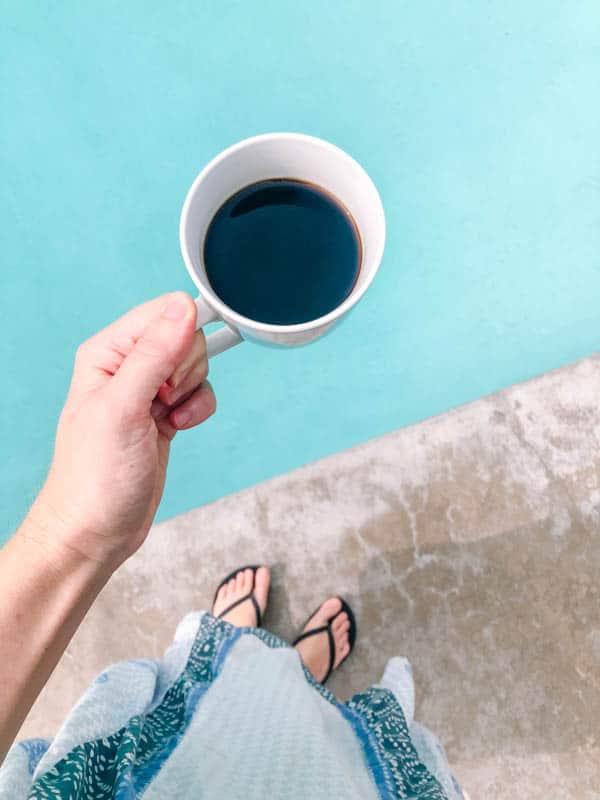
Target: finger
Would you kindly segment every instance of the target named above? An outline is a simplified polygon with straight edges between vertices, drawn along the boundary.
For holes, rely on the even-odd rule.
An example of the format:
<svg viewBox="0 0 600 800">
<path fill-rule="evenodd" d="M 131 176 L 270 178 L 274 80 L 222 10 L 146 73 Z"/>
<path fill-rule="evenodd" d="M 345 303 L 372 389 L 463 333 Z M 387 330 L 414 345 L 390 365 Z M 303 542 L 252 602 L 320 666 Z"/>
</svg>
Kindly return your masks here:
<svg viewBox="0 0 600 800">
<path fill-rule="evenodd" d="M 158 317 L 171 295 L 166 294 L 158 297 L 132 309 L 124 315 L 90 337 L 79 347 L 79 351 L 84 357 L 77 366 L 89 368 L 93 367 L 105 371 L 110 376 L 115 374 L 123 360 L 133 349 L 138 338 L 151 321 Z"/>
<path fill-rule="evenodd" d="M 151 409 L 151 415 L 154 419 L 158 430 L 170 441 L 173 439 L 177 431 L 170 423 L 168 417 L 171 409 L 163 404 L 160 400 L 156 399 L 152 402 Z"/>
<path fill-rule="evenodd" d="M 152 402 L 162 384 L 171 376 L 186 357 L 192 347 L 196 317 L 196 307 L 190 296 L 180 292 L 168 296 L 158 315 L 148 320 L 146 327 L 141 332 L 132 349 L 124 359 L 111 381 L 108 387 L 114 400 L 119 406 L 125 417 L 149 412 Z"/>
<path fill-rule="evenodd" d="M 200 329 L 194 336 L 192 347 L 185 358 L 159 390 L 158 395 L 159 399 L 167 405 L 173 406 L 181 400 L 187 392 L 199 386 L 207 377 L 209 368 L 204 335 Z"/>
<path fill-rule="evenodd" d="M 140 336 L 150 323 L 160 316 L 161 311 L 173 294 L 164 294 L 134 308 L 92 336 L 79 346 L 75 363 L 74 376 L 76 387 L 82 384 L 81 388 L 96 388 L 105 384 L 115 375 L 126 357 L 130 354 Z"/>
<path fill-rule="evenodd" d="M 157 429 L 165 436 L 169 443 L 174 438 L 178 430 L 172 426 L 166 417 L 165 419 L 156 420 Z"/>
<path fill-rule="evenodd" d="M 160 400 L 160 399 L 156 398 L 152 401 L 150 411 L 151 415 L 157 422 L 167 417 L 172 409 Z"/>
<path fill-rule="evenodd" d="M 178 402 L 172 405 L 167 405 L 157 397 L 152 402 L 150 409 L 150 413 L 156 422 L 157 420 L 166 419 L 173 410 L 180 405 L 184 404 L 185 401 L 199 388 L 197 384 L 195 387 L 187 392 L 180 398 Z"/>
<path fill-rule="evenodd" d="M 128 350 L 125 355 L 133 348 L 135 342 L 150 322 L 159 316 L 163 308 L 167 303 L 174 293 L 166 293 L 133 308 L 98 332 L 88 340 L 96 346 L 111 344 L 124 345 L 123 349 Z"/>
<path fill-rule="evenodd" d="M 173 410 L 180 405 L 184 405 L 185 401 L 199 388 L 197 384 L 194 388 L 188 391 L 180 398 L 178 402 L 172 405 L 167 405 L 157 397 L 152 402 L 150 409 L 150 413 L 154 420 L 158 422 L 159 420 L 166 419 Z"/>
<path fill-rule="evenodd" d="M 170 412 L 168 419 L 171 425 L 178 430 L 190 428 L 202 423 L 214 413 L 216 409 L 216 399 L 212 387 L 208 381 L 204 381 L 189 398 L 175 409 Z"/>
</svg>

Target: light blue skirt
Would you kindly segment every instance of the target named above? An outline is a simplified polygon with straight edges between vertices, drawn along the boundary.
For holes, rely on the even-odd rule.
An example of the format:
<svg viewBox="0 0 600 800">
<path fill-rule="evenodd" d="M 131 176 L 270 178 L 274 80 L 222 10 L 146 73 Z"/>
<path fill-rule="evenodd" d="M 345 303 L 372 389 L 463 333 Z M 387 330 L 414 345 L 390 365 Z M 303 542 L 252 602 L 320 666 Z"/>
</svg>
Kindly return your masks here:
<svg viewBox="0 0 600 800">
<path fill-rule="evenodd" d="M 403 798 L 418 800 L 460 800 L 463 796 L 449 769 L 442 748 L 431 733 L 414 721 L 414 689 L 410 664 L 402 657 L 390 660 L 380 683 L 343 704 L 310 676 L 293 648 L 263 629 L 236 628 L 201 611 L 184 618 L 164 659 L 128 661 L 108 667 L 91 685 L 52 741 L 37 739 L 14 744 L 0 769 L 0 798 L 54 800 L 166 799 L 262 800 L 266 798 L 364 800 Z"/>
</svg>

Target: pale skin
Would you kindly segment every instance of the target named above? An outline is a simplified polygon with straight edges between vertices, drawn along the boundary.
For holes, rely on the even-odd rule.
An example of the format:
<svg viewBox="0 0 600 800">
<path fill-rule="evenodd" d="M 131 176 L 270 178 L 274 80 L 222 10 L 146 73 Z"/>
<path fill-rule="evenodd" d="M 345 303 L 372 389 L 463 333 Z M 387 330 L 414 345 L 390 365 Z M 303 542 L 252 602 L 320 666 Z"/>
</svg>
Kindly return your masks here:
<svg viewBox="0 0 600 800">
<path fill-rule="evenodd" d="M 0 554 L 0 763 L 27 714 L 95 598 L 115 570 L 144 543 L 162 494 L 171 443 L 177 432 L 200 424 L 214 413 L 217 401 L 207 379 L 208 365 L 203 332 L 195 332 L 196 308 L 190 296 L 175 292 L 139 306 L 85 342 L 77 351 L 70 388 L 58 425 L 53 460 L 45 483 L 22 525 Z M 307 630 L 333 619 L 337 666 L 347 654 L 349 622 L 337 598 L 329 598 L 308 623 Z M 327 636 L 321 633 L 298 644 L 301 657 L 318 680 L 325 674 L 328 662 Z M 240 573 L 218 593 L 213 613 L 217 614 L 251 587 L 252 573 Z M 234 625 L 255 625 L 255 614 L 249 600 L 224 617 Z M 255 593 L 261 608 L 265 610 L 270 576 L 268 568 L 261 568 L 256 574 Z"/>
</svg>

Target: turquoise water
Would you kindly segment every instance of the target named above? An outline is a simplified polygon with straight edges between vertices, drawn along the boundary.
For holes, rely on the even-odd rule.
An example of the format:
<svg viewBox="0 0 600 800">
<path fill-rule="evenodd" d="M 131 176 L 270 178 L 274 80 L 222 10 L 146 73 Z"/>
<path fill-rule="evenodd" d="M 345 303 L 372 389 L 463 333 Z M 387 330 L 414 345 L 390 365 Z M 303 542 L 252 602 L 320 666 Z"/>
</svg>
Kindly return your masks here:
<svg viewBox="0 0 600 800">
<path fill-rule="evenodd" d="M 1 351 L 4 370 L 0 504 L 2 531 L 14 529 L 43 478 L 77 343 L 133 305 L 164 291 L 192 288 L 178 252 L 178 217 L 189 184 L 207 160 L 238 139 L 270 130 L 302 131 L 329 139 L 350 152 L 365 166 L 380 190 L 388 219 L 388 241 L 381 272 L 363 302 L 334 333 L 311 347 L 283 351 L 245 344 L 217 358 L 211 369 L 220 411 L 207 425 L 177 438 L 160 518 L 164 518 L 390 430 L 412 423 L 592 352 L 598 348 L 600 279 L 600 7 L 597 2 L 360 2 L 356 0 L 150 3 L 131 0 L 127 3 L 11 4 L 1 31 L 2 283 Z"/>
</svg>

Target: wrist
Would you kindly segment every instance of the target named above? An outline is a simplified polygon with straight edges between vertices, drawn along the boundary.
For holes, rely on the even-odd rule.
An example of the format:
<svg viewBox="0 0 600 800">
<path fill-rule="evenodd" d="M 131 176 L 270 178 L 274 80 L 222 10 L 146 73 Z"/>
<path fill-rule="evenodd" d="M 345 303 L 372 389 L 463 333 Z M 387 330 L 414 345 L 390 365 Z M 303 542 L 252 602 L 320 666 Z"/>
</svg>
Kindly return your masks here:
<svg viewBox="0 0 600 800">
<path fill-rule="evenodd" d="M 123 561 L 118 554 L 106 554 L 95 551 L 87 545 L 94 537 L 83 521 L 79 520 L 72 516 L 57 504 L 44 487 L 36 499 L 17 534 L 37 549 L 43 556 L 49 568 L 61 573 L 66 571 L 81 570 L 106 581 Z"/>
</svg>

